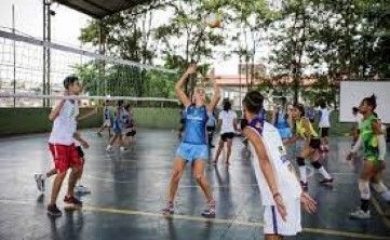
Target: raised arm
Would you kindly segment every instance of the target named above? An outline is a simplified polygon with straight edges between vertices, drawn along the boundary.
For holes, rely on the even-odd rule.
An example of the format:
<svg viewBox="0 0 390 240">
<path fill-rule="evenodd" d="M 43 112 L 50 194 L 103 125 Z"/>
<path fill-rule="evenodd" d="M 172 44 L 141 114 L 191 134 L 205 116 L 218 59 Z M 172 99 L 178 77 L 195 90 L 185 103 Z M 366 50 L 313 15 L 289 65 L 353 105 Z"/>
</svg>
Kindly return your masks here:
<svg viewBox="0 0 390 240">
<path fill-rule="evenodd" d="M 278 210 L 282 218 L 285 219 L 287 214 L 283 201 L 282 197 L 279 191 L 274 173 L 266 148 L 261 137 L 256 134 L 252 128 L 246 127 L 243 131 L 244 135 L 254 147 L 259 163 L 261 170 L 272 194 Z"/>
<path fill-rule="evenodd" d="M 65 99 L 61 99 L 59 103 L 54 107 L 50 113 L 48 118 L 49 118 L 50 121 L 54 121 L 58 116 L 65 102 Z"/>
<path fill-rule="evenodd" d="M 216 81 L 214 69 L 211 72 L 210 77 L 213 85 L 213 89 L 214 93 L 213 92 L 213 97 L 209 105 L 208 106 L 208 110 L 209 112 L 213 112 L 220 99 L 220 90 L 219 86 L 218 86 Z"/>
<path fill-rule="evenodd" d="M 188 107 L 191 103 L 190 99 L 188 97 L 184 91 L 183 88 L 184 85 L 187 81 L 188 77 L 192 74 L 196 72 L 196 70 L 197 66 L 195 64 L 191 64 L 186 71 L 181 77 L 175 86 L 175 91 L 178 98 L 181 103 L 186 107 Z"/>
</svg>

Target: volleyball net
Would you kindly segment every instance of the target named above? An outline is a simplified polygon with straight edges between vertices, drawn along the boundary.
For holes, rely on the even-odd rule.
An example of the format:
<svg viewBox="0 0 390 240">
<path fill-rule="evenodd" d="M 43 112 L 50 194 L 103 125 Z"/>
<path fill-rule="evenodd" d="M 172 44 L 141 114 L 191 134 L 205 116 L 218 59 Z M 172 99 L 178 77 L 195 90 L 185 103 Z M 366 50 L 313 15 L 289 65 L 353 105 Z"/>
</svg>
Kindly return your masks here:
<svg viewBox="0 0 390 240">
<path fill-rule="evenodd" d="M 152 102 L 156 104 L 168 102 L 177 103 L 174 93 L 174 84 L 178 77 L 177 71 L 166 69 L 161 67 L 138 63 L 113 56 L 107 56 L 94 52 L 36 39 L 32 37 L 0 30 L 0 107 L 51 107 L 57 98 L 63 98 L 64 92 L 63 81 L 66 76 L 75 75 L 79 78 L 83 87 L 83 92 L 79 97 L 85 106 L 97 105 L 100 100 L 121 100 L 139 102 Z"/>
</svg>

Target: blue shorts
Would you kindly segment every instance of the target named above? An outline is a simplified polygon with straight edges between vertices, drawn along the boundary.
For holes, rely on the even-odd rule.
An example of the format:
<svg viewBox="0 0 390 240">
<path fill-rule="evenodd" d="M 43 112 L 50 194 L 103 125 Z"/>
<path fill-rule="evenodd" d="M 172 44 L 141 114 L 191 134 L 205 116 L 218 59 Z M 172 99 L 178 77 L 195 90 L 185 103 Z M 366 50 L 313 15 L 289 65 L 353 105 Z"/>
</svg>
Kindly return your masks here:
<svg viewBox="0 0 390 240">
<path fill-rule="evenodd" d="M 121 124 L 116 121 L 115 120 L 112 128 L 114 133 L 118 135 L 122 134 L 122 129 L 120 125 Z"/>
<path fill-rule="evenodd" d="M 292 137 L 292 133 L 290 128 L 279 128 L 278 130 L 282 139 L 284 139 L 282 140 L 290 138 Z"/>
<path fill-rule="evenodd" d="M 192 162 L 196 160 L 207 160 L 209 157 L 209 150 L 207 145 L 198 145 L 185 143 L 181 143 L 178 148 L 176 154 L 176 156 L 178 156 L 189 162 Z"/>
</svg>

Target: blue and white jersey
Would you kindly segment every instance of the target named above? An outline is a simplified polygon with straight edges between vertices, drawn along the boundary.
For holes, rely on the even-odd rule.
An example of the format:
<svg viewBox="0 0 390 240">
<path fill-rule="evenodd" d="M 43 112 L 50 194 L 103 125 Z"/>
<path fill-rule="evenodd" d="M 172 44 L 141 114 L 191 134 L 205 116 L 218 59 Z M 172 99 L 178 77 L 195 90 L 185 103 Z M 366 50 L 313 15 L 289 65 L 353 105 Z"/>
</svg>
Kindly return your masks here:
<svg viewBox="0 0 390 240">
<path fill-rule="evenodd" d="M 110 112 L 108 107 L 106 105 L 104 108 L 104 113 L 103 111 L 104 116 L 104 120 L 111 120 Z"/>
<path fill-rule="evenodd" d="M 286 151 L 279 133 L 277 129 L 271 124 L 264 121 L 263 119 L 255 118 L 250 122 L 248 126 L 255 130 L 262 138 L 271 164 L 278 188 L 283 198 L 287 201 L 291 199 L 299 199 L 301 192 L 301 187 L 295 175 L 292 164 L 288 160 Z M 260 162 L 254 148 L 251 143 L 252 161 L 262 200 L 263 205 L 275 205 L 272 194 L 260 166 Z"/>
<path fill-rule="evenodd" d="M 289 125 L 287 121 L 286 113 L 282 111 L 280 111 L 275 115 L 277 115 L 276 122 L 275 124 L 276 128 L 281 129 L 285 128 L 289 128 Z"/>
<path fill-rule="evenodd" d="M 205 106 L 197 107 L 195 105 L 191 105 L 186 108 L 185 113 L 185 134 L 184 132 L 183 142 L 185 143 L 197 145 L 205 145 L 207 144 L 206 135 L 206 125 L 208 118 L 207 110 Z"/>
</svg>

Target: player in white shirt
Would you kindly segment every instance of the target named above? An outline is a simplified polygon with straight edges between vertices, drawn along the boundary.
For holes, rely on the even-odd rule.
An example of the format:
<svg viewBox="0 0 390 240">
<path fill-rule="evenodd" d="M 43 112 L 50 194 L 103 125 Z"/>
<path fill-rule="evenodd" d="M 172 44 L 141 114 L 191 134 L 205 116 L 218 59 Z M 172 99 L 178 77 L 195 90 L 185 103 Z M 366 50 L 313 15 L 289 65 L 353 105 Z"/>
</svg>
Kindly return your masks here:
<svg viewBox="0 0 390 240">
<path fill-rule="evenodd" d="M 264 210 L 264 232 L 266 240 L 277 239 L 282 239 L 286 236 L 291 236 L 295 235 L 302 230 L 301 223 L 301 209 L 300 204 L 302 203 L 305 209 L 310 213 L 316 211 L 316 203 L 307 193 L 303 192 L 301 188 L 292 166 L 286 157 L 286 152 L 277 129 L 268 123 L 264 122 L 264 119 L 258 117 L 258 112 L 262 109 L 263 101 L 263 97 L 258 91 L 252 91 L 247 93 L 243 101 L 245 119 L 249 122 L 243 131 L 244 136 L 248 138 L 253 154 L 252 161 L 256 176 Z"/>
<path fill-rule="evenodd" d="M 49 120 L 53 121 L 53 126 L 49 141 L 49 147 L 52 154 L 57 174 L 56 174 L 52 188 L 51 198 L 48 207 L 48 214 L 54 216 L 59 216 L 63 213 L 57 208 L 56 203 L 59 192 L 63 181 L 69 168 L 72 169 L 69 179 L 68 190 L 64 200 L 65 203 L 76 207 L 81 207 L 82 205 L 81 201 L 74 197 L 74 188 L 81 171 L 82 165 L 81 159 L 74 143 L 74 137 L 76 133 L 77 125 L 77 121 L 76 119 L 79 113 L 78 103 L 77 100 L 69 99 L 62 99 L 59 103 L 52 111 L 49 116 Z M 64 79 L 65 95 L 70 96 L 77 96 L 81 91 L 81 87 L 78 78 L 74 76 L 70 76 Z"/>
<path fill-rule="evenodd" d="M 221 136 L 218 146 L 214 161 L 214 164 L 217 164 L 220 155 L 224 147 L 224 146 L 226 142 L 227 147 L 226 164 L 229 165 L 229 161 L 231 154 L 232 143 L 234 135 L 238 128 L 237 127 L 237 114 L 232 110 L 231 109 L 231 104 L 229 100 L 225 99 L 223 103 L 223 109 L 219 114 L 218 121 L 218 125 L 222 127 L 221 128 L 220 132 Z"/>
<path fill-rule="evenodd" d="M 322 101 L 320 104 L 320 108 L 318 109 L 320 116 L 319 125 L 321 136 L 321 144 L 322 142 L 321 150 L 325 151 L 329 151 L 329 139 L 330 121 L 330 115 L 332 111 L 332 110 L 327 107 L 325 101 Z"/>
</svg>

